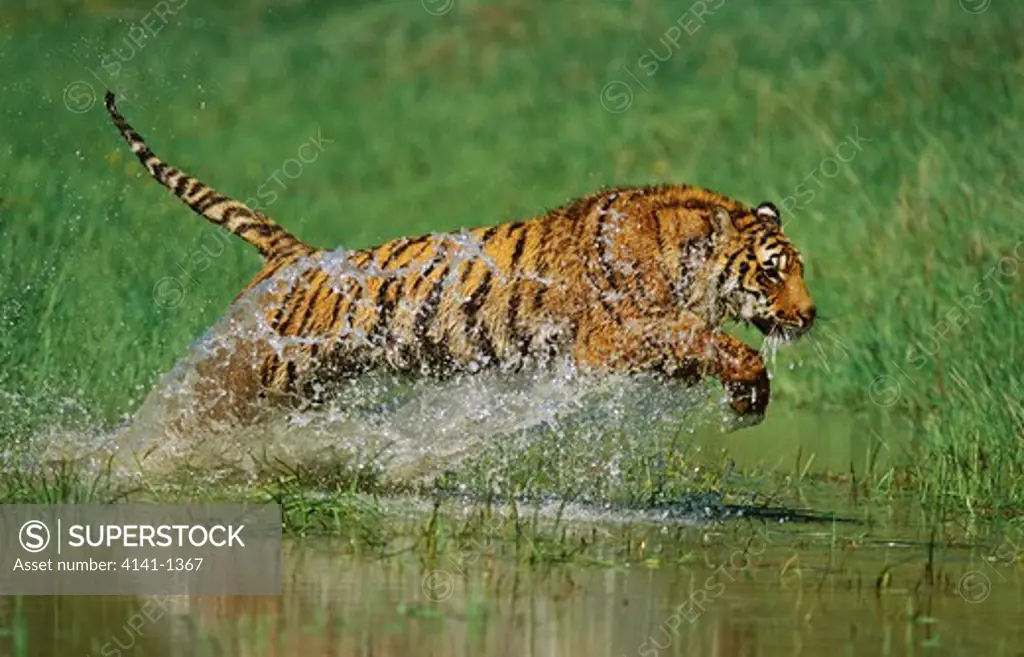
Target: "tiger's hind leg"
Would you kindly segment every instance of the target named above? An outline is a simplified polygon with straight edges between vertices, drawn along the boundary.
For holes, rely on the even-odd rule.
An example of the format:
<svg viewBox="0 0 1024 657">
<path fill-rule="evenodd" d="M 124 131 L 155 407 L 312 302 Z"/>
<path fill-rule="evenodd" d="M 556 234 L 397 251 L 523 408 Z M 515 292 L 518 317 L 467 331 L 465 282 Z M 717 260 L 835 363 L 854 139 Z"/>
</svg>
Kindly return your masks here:
<svg viewBox="0 0 1024 657">
<path fill-rule="evenodd" d="M 728 394 L 730 406 L 744 420 L 744 427 L 762 422 L 770 397 L 770 383 L 761 355 L 753 348 L 726 334 L 709 330 L 696 318 L 681 318 L 666 322 L 654 320 L 634 321 L 625 326 L 604 322 L 593 328 L 582 326 L 578 334 L 574 353 L 576 362 L 587 367 L 623 372 L 660 372 L 670 377 L 693 383 L 710 375 L 720 381 Z"/>
</svg>

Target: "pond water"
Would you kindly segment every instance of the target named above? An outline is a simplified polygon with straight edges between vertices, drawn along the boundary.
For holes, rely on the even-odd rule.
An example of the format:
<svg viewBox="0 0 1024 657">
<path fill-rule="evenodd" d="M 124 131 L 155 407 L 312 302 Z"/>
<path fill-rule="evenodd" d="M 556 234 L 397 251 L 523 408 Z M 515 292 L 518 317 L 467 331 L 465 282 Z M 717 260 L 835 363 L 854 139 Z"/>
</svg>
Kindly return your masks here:
<svg viewBox="0 0 1024 657">
<path fill-rule="evenodd" d="M 743 520 L 686 529 L 693 549 L 679 564 L 642 561 L 609 567 L 563 566 L 525 568 L 495 555 L 501 550 L 469 551 L 428 564 L 408 553 L 383 559 L 354 558 L 345 543 L 320 540 L 286 544 L 282 597 L 25 597 L 0 600 L 1 655 L 296 655 L 455 656 L 498 655 L 603 657 L 671 655 L 745 656 L 812 655 L 1020 655 L 1024 629 L 1019 622 L 1024 590 L 1014 538 L 996 538 L 984 545 L 931 547 L 910 528 L 839 530 L 831 524 L 797 524 Z"/>
</svg>

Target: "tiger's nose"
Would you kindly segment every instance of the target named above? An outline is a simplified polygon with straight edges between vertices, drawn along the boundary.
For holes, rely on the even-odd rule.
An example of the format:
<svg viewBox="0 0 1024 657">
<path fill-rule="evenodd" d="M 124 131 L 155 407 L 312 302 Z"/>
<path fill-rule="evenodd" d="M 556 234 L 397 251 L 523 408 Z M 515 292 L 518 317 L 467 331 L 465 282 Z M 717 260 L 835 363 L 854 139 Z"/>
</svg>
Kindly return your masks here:
<svg viewBox="0 0 1024 657">
<path fill-rule="evenodd" d="M 799 318 L 803 327 L 809 327 L 814 323 L 816 316 L 816 308 L 813 304 L 799 311 Z"/>
</svg>

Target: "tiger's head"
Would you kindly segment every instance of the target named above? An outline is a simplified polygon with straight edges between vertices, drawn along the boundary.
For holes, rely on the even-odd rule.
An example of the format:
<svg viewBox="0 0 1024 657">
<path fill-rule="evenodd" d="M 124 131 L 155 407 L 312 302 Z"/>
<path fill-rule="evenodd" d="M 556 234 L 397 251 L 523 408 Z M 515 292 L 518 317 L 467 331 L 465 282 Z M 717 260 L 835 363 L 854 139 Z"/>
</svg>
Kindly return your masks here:
<svg viewBox="0 0 1024 657">
<path fill-rule="evenodd" d="M 801 257 L 797 249 L 782 232 L 780 213 L 772 203 L 764 202 L 751 211 L 731 213 L 721 206 L 713 209 L 711 222 L 716 245 L 717 297 L 727 317 L 752 324 L 767 336 L 785 341 L 791 341 L 805 334 L 815 322 L 816 309 L 803 278 L 804 271 Z"/>
</svg>

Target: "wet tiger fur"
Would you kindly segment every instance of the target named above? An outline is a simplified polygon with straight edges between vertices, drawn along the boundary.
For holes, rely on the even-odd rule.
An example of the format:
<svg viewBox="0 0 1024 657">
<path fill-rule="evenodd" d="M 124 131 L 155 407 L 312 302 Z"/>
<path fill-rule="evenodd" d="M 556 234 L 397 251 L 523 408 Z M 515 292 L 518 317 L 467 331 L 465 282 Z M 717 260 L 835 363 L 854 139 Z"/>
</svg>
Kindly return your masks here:
<svg viewBox="0 0 1024 657">
<path fill-rule="evenodd" d="M 719 330 L 728 319 L 749 322 L 766 334 L 790 341 L 811 329 L 816 308 L 804 283 L 802 256 L 782 232 L 779 212 L 770 202 L 751 208 L 715 192 L 684 185 L 621 187 L 590 194 L 532 219 L 444 234 L 395 239 L 376 247 L 350 252 L 319 249 L 302 242 L 264 214 L 226 196 L 158 158 L 117 109 L 113 94 L 107 93 L 106 106 L 115 124 L 149 174 L 196 212 L 257 248 L 266 264 L 235 301 L 254 296 L 264 327 L 208 363 L 205 378 L 209 393 L 220 400 L 210 413 L 246 422 L 246 406 L 255 401 L 314 403 L 326 400 L 337 383 L 373 369 L 438 377 L 490 368 L 516 369 L 543 365 L 562 355 L 584 372 L 652 373 L 689 383 L 711 375 L 724 385 L 733 411 L 758 423 L 769 402 L 769 381 L 760 352 Z"/>
</svg>

